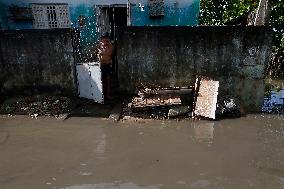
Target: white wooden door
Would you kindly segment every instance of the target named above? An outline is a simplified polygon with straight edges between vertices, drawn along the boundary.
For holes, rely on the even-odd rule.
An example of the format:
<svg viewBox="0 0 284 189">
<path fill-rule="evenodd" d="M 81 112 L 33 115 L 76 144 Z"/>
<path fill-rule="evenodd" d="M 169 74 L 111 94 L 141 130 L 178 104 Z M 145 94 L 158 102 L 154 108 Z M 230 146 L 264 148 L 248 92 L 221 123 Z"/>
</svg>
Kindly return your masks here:
<svg viewBox="0 0 284 189">
<path fill-rule="evenodd" d="M 101 71 L 100 64 L 97 62 L 89 62 L 91 63 L 86 63 L 78 64 L 76 67 L 77 73 L 78 89 L 79 97 L 81 97 L 93 100 L 96 102 L 103 104 L 104 102 L 103 89 Z"/>
</svg>

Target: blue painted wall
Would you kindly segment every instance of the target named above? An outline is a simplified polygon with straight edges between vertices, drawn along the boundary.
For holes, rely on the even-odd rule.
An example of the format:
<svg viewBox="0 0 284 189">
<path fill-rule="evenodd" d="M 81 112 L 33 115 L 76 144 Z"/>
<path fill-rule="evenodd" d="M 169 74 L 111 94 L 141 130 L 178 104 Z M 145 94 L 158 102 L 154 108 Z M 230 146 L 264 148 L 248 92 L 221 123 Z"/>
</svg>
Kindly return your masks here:
<svg viewBox="0 0 284 189">
<path fill-rule="evenodd" d="M 198 24 L 199 4 L 199 0 L 164 0 L 165 4 L 165 16 L 160 18 L 155 19 L 151 19 L 149 15 L 149 11 L 148 0 L 0 0 L 0 21 L 2 29 L 32 29 L 33 25 L 32 21 L 13 21 L 8 19 L 9 15 L 9 6 L 13 5 L 17 5 L 21 7 L 29 7 L 31 3 L 67 3 L 70 8 L 70 17 L 72 25 L 71 27 L 77 27 L 77 21 L 79 16 L 84 16 L 86 19 L 86 26 L 79 29 L 80 33 L 80 42 L 82 49 L 82 53 L 85 54 L 92 49 L 96 42 L 98 37 L 96 31 L 96 13 L 94 7 L 96 5 L 126 4 L 129 2 L 131 6 L 131 25 L 134 26 L 193 26 Z M 143 12 L 139 6 L 139 2 L 144 8 Z"/>
<path fill-rule="evenodd" d="M 0 28 L 7 28 L 7 17 L 5 9 L 5 4 L 1 1 L 3 0 L 0 0 Z"/>
<path fill-rule="evenodd" d="M 77 27 L 77 21 L 79 16 L 84 16 L 86 19 L 86 26 L 80 29 L 80 33 L 81 39 L 80 37 L 82 48 L 83 50 L 87 51 L 89 50 L 88 46 L 92 46 L 97 41 L 96 28 L 96 13 L 94 9 L 94 5 L 99 5 L 122 4 L 127 4 L 127 0 L 0 0 L 0 21 L 2 29 L 8 29 L 12 30 L 17 29 L 32 29 L 33 25 L 32 21 L 13 21 L 7 18 L 11 15 L 9 15 L 9 6 L 16 5 L 22 7 L 29 7 L 31 3 L 66 3 L 70 6 L 70 11 L 71 27 Z"/>
<path fill-rule="evenodd" d="M 94 18 L 96 14 L 94 10 L 94 5 L 100 5 L 121 4 L 126 4 L 128 0 L 0 0 L 0 23 L 1 23 L 3 27 L 1 28 L 6 29 L 31 29 L 32 27 L 32 21 L 26 22 L 19 21 L 15 22 L 7 18 L 11 15 L 9 15 L 9 6 L 13 5 L 29 7 L 31 2 L 32 3 L 66 3 L 69 5 L 70 9 L 70 14 L 71 22 L 74 24 L 77 20 L 79 15 L 82 15 L 88 18 L 87 21 L 88 29 L 91 27 L 95 27 L 95 25 L 93 26 L 94 22 Z"/>
<path fill-rule="evenodd" d="M 96 40 L 97 42 L 96 25 L 96 14 L 94 10 L 93 6 L 89 6 L 85 4 L 80 4 L 74 7 L 70 7 L 70 15 L 73 29 L 74 27 L 79 28 L 80 34 L 80 42 L 83 52 L 81 52 L 85 54 L 88 52 L 87 51 L 91 50 L 91 47 L 95 46 Z M 86 23 L 85 27 L 80 28 L 78 27 L 78 23 L 76 23 L 79 17 L 80 16 L 84 16 L 86 19 Z"/>
<path fill-rule="evenodd" d="M 134 26 L 193 26 L 198 24 L 199 6 L 199 0 L 164 0 L 165 4 L 165 16 L 160 18 L 151 19 L 149 15 L 149 11 L 148 0 L 129 0 L 131 6 L 131 25 Z M 95 30 L 95 16 L 94 5 L 126 4 L 128 0 L 0 0 L 0 21 L 3 29 L 32 29 L 32 21 L 27 21 L 25 22 L 21 21 L 15 22 L 8 19 L 9 13 L 9 6 L 13 5 L 24 6 L 28 6 L 32 3 L 68 3 L 70 8 L 70 13 L 71 21 L 75 23 L 79 15 L 83 15 L 87 18 L 87 25 L 86 30 Z M 91 31 L 85 31 L 86 35 L 91 36 L 95 34 Z M 144 11 L 142 11 L 139 5 L 144 6 Z"/>
<path fill-rule="evenodd" d="M 148 0 L 131 0 L 131 25 L 134 26 L 193 26 L 198 25 L 198 21 L 200 6 L 200 1 L 198 0 L 164 0 L 165 6 L 165 14 L 163 17 L 157 18 L 154 19 L 149 17 L 149 11 Z M 141 6 L 145 7 L 144 8 L 144 11 L 142 11 Z"/>
</svg>

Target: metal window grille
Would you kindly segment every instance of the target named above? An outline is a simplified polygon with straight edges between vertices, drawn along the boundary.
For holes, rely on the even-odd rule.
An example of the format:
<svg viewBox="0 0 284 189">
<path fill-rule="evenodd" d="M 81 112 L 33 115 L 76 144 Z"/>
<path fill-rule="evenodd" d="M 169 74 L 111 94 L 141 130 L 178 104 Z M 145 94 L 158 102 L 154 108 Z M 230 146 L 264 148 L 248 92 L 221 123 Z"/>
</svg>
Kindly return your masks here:
<svg viewBox="0 0 284 189">
<path fill-rule="evenodd" d="M 165 9 L 164 0 L 148 0 L 149 5 L 149 9 L 150 17 L 157 17 L 164 16 L 165 12 Z"/>
<path fill-rule="evenodd" d="M 61 28 L 70 28 L 70 20 L 69 9 L 68 4 L 33 4 L 31 5 L 34 18 L 34 28 L 37 29 L 42 29 Z"/>
</svg>

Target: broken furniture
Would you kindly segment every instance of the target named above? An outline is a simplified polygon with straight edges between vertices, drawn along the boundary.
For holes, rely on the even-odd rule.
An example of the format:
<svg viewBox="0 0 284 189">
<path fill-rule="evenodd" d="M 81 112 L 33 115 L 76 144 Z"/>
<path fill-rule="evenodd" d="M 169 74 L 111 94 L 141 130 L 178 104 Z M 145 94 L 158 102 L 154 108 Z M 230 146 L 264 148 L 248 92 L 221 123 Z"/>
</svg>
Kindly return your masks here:
<svg viewBox="0 0 284 189">
<path fill-rule="evenodd" d="M 138 92 L 138 96 L 134 96 L 124 109 L 124 115 L 126 115 L 143 118 L 156 118 L 156 119 L 182 116 L 187 114 L 192 111 L 192 106 L 189 105 L 193 103 L 193 99 L 194 87 L 178 87 L 172 88 L 174 87 L 162 88 L 162 87 L 150 84 L 140 84 L 137 88 Z M 191 100 L 191 103 L 184 103 Z M 186 96 L 187 100 L 184 100 Z"/>
</svg>

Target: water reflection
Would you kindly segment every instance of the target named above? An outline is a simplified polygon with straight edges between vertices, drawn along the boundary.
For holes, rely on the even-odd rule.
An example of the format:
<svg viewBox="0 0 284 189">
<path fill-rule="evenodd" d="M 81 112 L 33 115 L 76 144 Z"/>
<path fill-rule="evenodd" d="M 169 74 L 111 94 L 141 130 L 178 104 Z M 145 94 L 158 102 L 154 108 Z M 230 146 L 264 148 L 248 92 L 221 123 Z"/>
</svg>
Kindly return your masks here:
<svg viewBox="0 0 284 189">
<path fill-rule="evenodd" d="M 133 183 L 102 183 L 98 184 L 88 184 L 78 185 L 70 186 L 62 188 L 63 189 L 159 189 L 159 187 L 155 185 L 143 186 L 139 186 Z"/>
<path fill-rule="evenodd" d="M 95 146 L 94 151 L 97 155 L 96 154 L 96 158 L 102 158 L 103 160 L 106 149 L 106 135 L 103 129 L 100 128 L 100 130 L 99 128 L 97 133 L 96 131 L 95 140 Z"/>
<path fill-rule="evenodd" d="M 213 142 L 214 134 L 214 122 L 209 122 L 197 121 L 199 122 L 195 122 L 193 126 L 194 130 L 194 135 L 195 139 L 199 142 Z"/>
</svg>

